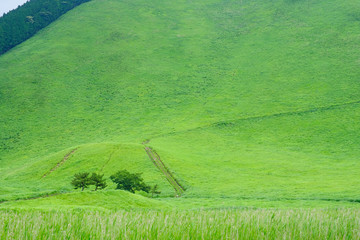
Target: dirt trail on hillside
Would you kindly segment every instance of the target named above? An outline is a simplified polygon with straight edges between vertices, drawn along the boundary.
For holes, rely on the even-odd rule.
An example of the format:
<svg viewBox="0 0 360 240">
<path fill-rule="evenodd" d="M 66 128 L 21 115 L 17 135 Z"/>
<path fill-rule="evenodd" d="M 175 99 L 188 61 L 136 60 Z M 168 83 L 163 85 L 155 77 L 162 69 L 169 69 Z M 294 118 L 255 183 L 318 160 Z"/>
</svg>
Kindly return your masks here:
<svg viewBox="0 0 360 240">
<path fill-rule="evenodd" d="M 63 161 L 61 161 L 48 172 L 43 175 L 42 178 L 44 178 L 53 172 L 68 160 L 74 152 L 78 150 L 78 148 L 73 149 L 72 151 L 65 155 L 63 159 L 61 160 Z"/>
<path fill-rule="evenodd" d="M 162 161 L 160 157 L 152 148 L 145 145 L 145 144 L 149 142 L 148 140 L 147 142 L 143 142 L 144 148 L 150 159 L 153 163 L 165 176 L 168 181 L 173 187 L 176 193 L 176 197 L 180 197 L 185 190 L 179 183 Z"/>
</svg>

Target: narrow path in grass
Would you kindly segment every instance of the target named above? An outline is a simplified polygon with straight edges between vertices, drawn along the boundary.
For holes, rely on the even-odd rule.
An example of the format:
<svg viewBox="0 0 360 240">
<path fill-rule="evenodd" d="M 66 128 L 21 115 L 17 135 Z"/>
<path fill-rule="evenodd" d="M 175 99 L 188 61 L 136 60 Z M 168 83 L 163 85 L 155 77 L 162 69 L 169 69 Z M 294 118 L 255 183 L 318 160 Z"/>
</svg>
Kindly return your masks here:
<svg viewBox="0 0 360 240">
<path fill-rule="evenodd" d="M 63 164 L 70 158 L 72 154 L 78 150 L 78 148 L 73 149 L 72 151 L 65 155 L 63 159 L 55 166 L 48 172 L 43 175 L 42 178 L 44 178 L 53 172 Z"/>
<path fill-rule="evenodd" d="M 220 121 L 201 126 L 196 127 L 179 131 L 173 132 L 164 133 L 159 135 L 152 136 L 151 139 L 160 138 L 170 136 L 177 134 L 192 132 L 198 130 L 225 125 L 229 125 L 236 124 L 242 121 L 246 121 L 261 120 L 276 118 L 290 116 L 299 115 L 312 114 L 310 113 L 329 111 L 334 110 L 353 105 L 360 104 L 360 100 L 357 101 L 349 102 L 348 102 L 326 106 L 308 109 L 295 111 L 286 112 L 282 112 L 265 115 L 245 117 L 241 118 L 231 119 L 223 121 Z"/>
<path fill-rule="evenodd" d="M 42 195 L 39 196 L 29 197 L 20 198 L 15 200 L 4 200 L 0 201 L 0 205 L 1 203 L 10 202 L 22 201 L 33 200 L 43 198 L 47 198 L 59 195 L 61 195 L 66 194 L 71 192 L 64 192 L 62 193 L 46 193 Z"/>
<path fill-rule="evenodd" d="M 145 141 L 147 142 L 143 142 L 144 148 L 150 159 L 153 163 L 165 176 L 168 181 L 173 187 L 176 193 L 176 197 L 180 197 L 183 193 L 185 190 L 179 183 L 162 161 L 160 157 L 152 148 L 144 145 L 150 141 Z"/>
<path fill-rule="evenodd" d="M 115 153 L 115 152 L 119 150 L 120 146 L 121 145 L 117 146 L 116 146 L 112 152 L 110 154 L 108 159 L 103 165 L 101 168 L 100 172 L 103 172 L 104 169 L 112 159 L 112 157 Z"/>
</svg>

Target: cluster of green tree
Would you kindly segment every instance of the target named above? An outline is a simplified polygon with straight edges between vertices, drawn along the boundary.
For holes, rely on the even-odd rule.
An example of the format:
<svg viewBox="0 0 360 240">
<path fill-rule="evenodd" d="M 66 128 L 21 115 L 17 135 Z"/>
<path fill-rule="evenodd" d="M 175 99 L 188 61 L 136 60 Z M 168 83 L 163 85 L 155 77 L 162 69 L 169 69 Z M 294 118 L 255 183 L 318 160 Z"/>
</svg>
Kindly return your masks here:
<svg viewBox="0 0 360 240">
<path fill-rule="evenodd" d="M 94 185 L 95 187 L 95 191 L 103 189 L 107 187 L 107 185 L 106 181 L 103 177 L 105 176 L 103 175 L 92 173 L 91 177 L 90 174 L 88 172 L 82 172 L 84 173 L 79 173 L 75 174 L 73 179 L 71 183 L 74 187 L 76 189 L 81 188 L 82 190 L 83 191 L 86 187 L 87 189 L 90 185 Z"/>
<path fill-rule="evenodd" d="M 41 29 L 45 27 L 62 15 L 68 11 L 81 4 L 91 0 L 32 0 L 0 17 L 0 55 L 22 42 L 28 39 Z"/>
<path fill-rule="evenodd" d="M 116 185 L 116 189 L 126 190 L 130 192 L 135 193 L 135 191 L 143 191 L 147 193 L 151 193 L 152 197 L 161 193 L 158 189 L 158 185 L 150 186 L 145 183 L 143 178 L 141 177 L 142 173 L 131 173 L 126 170 L 121 170 L 110 176 L 110 178 Z M 71 183 L 75 189 L 81 188 L 82 191 L 92 185 L 96 186 L 95 187 L 95 191 L 103 189 L 107 187 L 106 179 L 105 181 L 104 176 L 93 172 L 91 176 L 90 173 L 85 172 L 83 173 L 79 173 L 75 174 L 73 179 Z"/>
</svg>

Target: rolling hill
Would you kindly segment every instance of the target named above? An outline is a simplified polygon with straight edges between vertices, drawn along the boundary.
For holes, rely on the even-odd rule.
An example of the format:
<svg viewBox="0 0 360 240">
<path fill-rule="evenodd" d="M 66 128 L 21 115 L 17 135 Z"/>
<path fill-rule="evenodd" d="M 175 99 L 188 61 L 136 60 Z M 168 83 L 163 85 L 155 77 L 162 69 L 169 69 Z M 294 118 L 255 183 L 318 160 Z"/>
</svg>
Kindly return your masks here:
<svg viewBox="0 0 360 240">
<path fill-rule="evenodd" d="M 293 207 L 356 206 L 360 201 L 360 47 L 360 3 L 354 0 L 242 0 L 176 1 L 148 0 L 93 0 L 72 10 L 33 37 L 0 57 L 0 197 L 4 202 L 0 207 L 68 205 L 78 197 L 80 203 L 85 196 L 95 201 L 87 201 L 86 206 L 112 208 L 140 207 L 151 208 L 173 207 L 186 208 L 215 207 Z M 100 193 L 73 193 L 70 183 L 73 174 L 79 171 L 99 171 L 107 177 L 115 171 L 123 168 L 142 173 L 146 182 L 160 185 L 161 195 L 155 200 L 133 195 L 129 201 L 121 200 L 132 194 L 114 192 L 112 186 Z M 173 176 L 186 189 L 181 198 L 173 198 L 175 191 L 162 172 L 150 160 L 142 143 L 154 149 Z M 100 199 L 107 199 L 102 207 L 98 204 Z M 50 194 L 59 194 L 46 198 L 36 198 Z M 26 202 L 13 200 L 35 198 Z"/>
</svg>

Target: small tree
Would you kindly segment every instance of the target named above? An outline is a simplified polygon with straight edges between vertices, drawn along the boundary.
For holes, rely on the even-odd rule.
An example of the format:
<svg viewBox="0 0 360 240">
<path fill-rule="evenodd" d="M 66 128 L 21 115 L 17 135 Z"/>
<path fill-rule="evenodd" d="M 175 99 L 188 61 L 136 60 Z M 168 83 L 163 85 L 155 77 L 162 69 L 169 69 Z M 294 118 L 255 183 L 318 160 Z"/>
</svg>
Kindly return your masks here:
<svg viewBox="0 0 360 240">
<path fill-rule="evenodd" d="M 89 177 L 89 173 L 85 172 L 83 173 L 79 173 L 75 174 L 73 179 L 71 183 L 74 187 L 76 189 L 81 188 L 82 190 L 82 191 L 90 185 L 91 185 L 91 181 Z"/>
<path fill-rule="evenodd" d="M 155 185 L 151 187 L 150 193 L 152 194 L 152 199 L 156 193 L 156 195 L 157 195 L 161 193 L 162 192 L 158 190 L 158 186 L 156 183 Z"/>
<path fill-rule="evenodd" d="M 135 193 L 135 191 L 140 191 L 140 190 L 144 191 L 148 193 L 149 192 L 151 187 L 145 184 L 143 179 L 141 176 L 142 173 L 130 173 L 126 170 L 122 170 L 110 176 L 110 178 L 113 182 L 117 184 L 117 185 L 116 189 L 120 189 L 128 191 Z"/>
<path fill-rule="evenodd" d="M 91 185 L 95 185 L 95 191 L 97 191 L 99 189 L 103 189 L 107 187 L 107 184 L 105 179 L 103 179 L 104 175 L 96 174 L 97 173 L 92 173 L 92 176 L 90 177 L 91 183 Z"/>
</svg>

